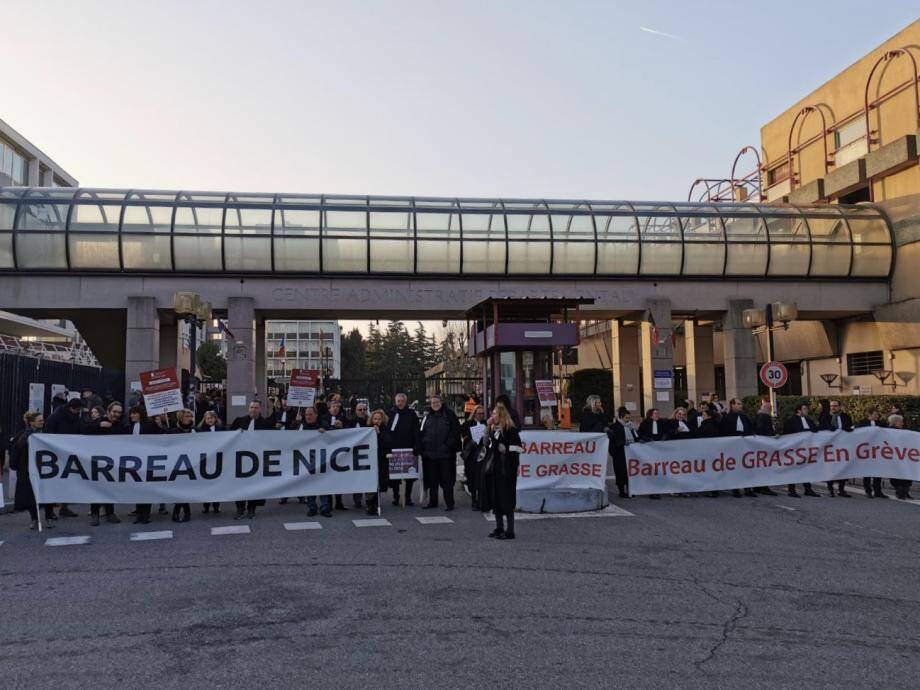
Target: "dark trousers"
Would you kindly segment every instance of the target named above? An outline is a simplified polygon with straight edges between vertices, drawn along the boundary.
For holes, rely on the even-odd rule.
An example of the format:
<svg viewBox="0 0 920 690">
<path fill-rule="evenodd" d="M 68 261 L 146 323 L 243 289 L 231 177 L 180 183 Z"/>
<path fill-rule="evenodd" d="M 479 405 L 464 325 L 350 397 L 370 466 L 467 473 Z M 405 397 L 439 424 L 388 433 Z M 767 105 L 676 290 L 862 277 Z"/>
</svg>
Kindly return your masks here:
<svg viewBox="0 0 920 690">
<path fill-rule="evenodd" d="M 802 488 L 806 491 L 808 491 L 812 490 L 812 486 L 811 483 L 804 483 Z M 792 492 L 796 491 L 796 485 L 794 484 L 790 484 L 788 485 L 788 489 L 791 493 Z"/>
<path fill-rule="evenodd" d="M 912 484 L 912 480 L 892 479 L 890 481 L 895 490 L 897 498 L 901 498 L 907 495 Z"/>
<path fill-rule="evenodd" d="M 406 487 L 405 492 L 407 504 L 411 501 L 411 497 L 415 481 L 415 479 L 405 479 L 407 480 L 390 480 L 389 485 L 393 492 L 394 501 L 398 503 L 400 494 L 400 486 L 403 481 L 405 481 Z"/>
<path fill-rule="evenodd" d="M 210 503 L 204 503 L 203 506 L 205 511 L 210 510 L 208 509 L 213 509 L 214 512 L 218 512 L 220 508 L 220 502 L 212 502 Z"/>
<path fill-rule="evenodd" d="M 448 507 L 454 505 L 454 486 L 456 482 L 456 457 L 442 458 L 422 458 L 425 487 L 428 491 L 428 505 L 437 505 L 439 487 L 443 494 L 445 503 Z"/>
<path fill-rule="evenodd" d="M 625 457 L 613 457 L 613 467 L 616 486 L 620 489 L 626 490 L 628 486 L 628 477 Z"/>
<path fill-rule="evenodd" d="M 836 483 L 838 492 L 845 492 L 845 488 L 846 480 L 835 480 L 833 481 L 826 482 L 827 487 L 830 492 L 834 492 L 834 486 Z"/>
<path fill-rule="evenodd" d="M 878 495 L 882 493 L 882 479 L 877 477 L 872 478 L 863 478 L 863 483 L 864 489 L 867 495 Z"/>
<path fill-rule="evenodd" d="M 135 508 L 136 512 L 136 518 L 144 520 L 149 520 L 151 513 L 152 504 L 136 504 Z"/>
<path fill-rule="evenodd" d="M 104 513 L 104 515 L 108 516 L 114 514 L 114 504 L 103 504 L 93 503 L 90 507 L 90 511 L 92 516 L 99 516 L 101 508 Z"/>
<path fill-rule="evenodd" d="M 254 513 L 258 504 L 257 501 L 251 500 L 253 501 L 236 501 L 235 503 L 237 511 L 241 513 L 247 511 Z"/>
<path fill-rule="evenodd" d="M 33 502 L 28 508 L 28 510 L 31 520 L 37 521 L 38 517 L 38 507 L 42 508 L 44 512 L 44 517 L 47 522 L 54 517 L 53 504 L 43 504 L 36 506 Z"/>
</svg>

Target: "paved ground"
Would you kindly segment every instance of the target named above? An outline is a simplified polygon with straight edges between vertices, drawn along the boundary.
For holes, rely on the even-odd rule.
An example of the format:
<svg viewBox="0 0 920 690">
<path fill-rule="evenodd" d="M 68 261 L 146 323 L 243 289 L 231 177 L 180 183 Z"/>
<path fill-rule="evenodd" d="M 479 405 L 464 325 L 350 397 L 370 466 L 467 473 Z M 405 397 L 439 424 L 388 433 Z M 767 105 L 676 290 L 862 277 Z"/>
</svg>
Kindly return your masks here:
<svg viewBox="0 0 920 690">
<path fill-rule="evenodd" d="M 0 517 L 0 592 L 0 670 L 9 687 L 241 686 L 319 683 L 336 687 L 567 687 L 916 686 L 920 680 L 920 599 L 917 552 L 920 505 L 865 499 L 860 492 L 853 498 L 676 498 L 615 501 L 633 515 L 519 521 L 517 541 L 504 543 L 485 538 L 491 525 L 464 502 L 447 524 L 419 524 L 431 511 L 390 509 L 384 514 L 391 526 L 356 528 L 354 510 L 321 522 L 322 528 L 288 531 L 283 523 L 307 521 L 301 505 L 271 506 L 259 514 L 248 534 L 211 535 L 211 527 L 237 525 L 227 517 L 193 515 L 192 523 L 176 525 L 163 517 L 144 531 L 175 530 L 172 539 L 132 542 L 133 524 L 89 528 L 85 517 L 60 522 L 54 537 L 91 535 L 89 545 L 48 547 L 43 536 L 28 531 L 26 514 Z"/>
</svg>

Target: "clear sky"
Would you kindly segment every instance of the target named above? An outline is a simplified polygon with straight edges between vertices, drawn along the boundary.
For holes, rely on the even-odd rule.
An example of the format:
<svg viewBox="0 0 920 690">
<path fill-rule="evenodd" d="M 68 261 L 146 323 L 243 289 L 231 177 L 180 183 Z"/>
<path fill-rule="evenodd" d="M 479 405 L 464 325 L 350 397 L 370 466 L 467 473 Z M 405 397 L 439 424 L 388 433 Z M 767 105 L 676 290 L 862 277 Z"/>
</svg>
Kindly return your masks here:
<svg viewBox="0 0 920 690">
<path fill-rule="evenodd" d="M 36 143 L 87 186 L 376 194 L 658 199 L 685 199 L 691 181 L 698 176 L 727 176 L 735 154 L 744 144 L 757 144 L 760 125 L 918 17 L 917 0 L 810 2 L 555 2 L 401 1 L 371 2 L 95 0 L 59 2 L 2 0 L 0 55 L 3 89 L 0 116 Z"/>
</svg>

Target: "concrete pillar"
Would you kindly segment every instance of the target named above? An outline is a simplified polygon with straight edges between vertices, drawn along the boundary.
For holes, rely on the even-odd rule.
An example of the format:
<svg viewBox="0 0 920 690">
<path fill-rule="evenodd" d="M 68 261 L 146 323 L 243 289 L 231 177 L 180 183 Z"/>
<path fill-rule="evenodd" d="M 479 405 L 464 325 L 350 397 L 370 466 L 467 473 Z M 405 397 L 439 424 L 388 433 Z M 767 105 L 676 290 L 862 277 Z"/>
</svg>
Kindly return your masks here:
<svg viewBox="0 0 920 690">
<path fill-rule="evenodd" d="M 634 414 L 638 414 L 641 410 L 640 401 L 640 373 L 639 330 L 638 326 L 625 326 L 615 319 L 611 324 L 611 336 L 612 340 L 611 357 L 613 381 L 613 391 L 614 403 L 616 407 L 625 406 Z M 612 415 L 615 411 L 607 411 Z"/>
<path fill-rule="evenodd" d="M 268 388 L 266 370 L 267 359 L 266 352 L 265 321 L 262 319 L 257 321 L 256 330 L 256 363 L 255 361 L 256 390 L 259 398 L 263 405 L 264 410 L 267 410 Z M 299 346 L 295 341 L 294 347 Z"/>
<path fill-rule="evenodd" d="M 131 382 L 140 380 L 140 372 L 160 368 L 160 327 L 155 298 L 146 296 L 128 296 L 127 301 L 125 380 L 125 402 L 131 397 Z"/>
<path fill-rule="evenodd" d="M 249 402 L 256 397 L 256 388 L 255 377 L 256 337 L 254 299 L 250 297 L 229 297 L 228 302 L 228 326 L 234 337 L 230 344 L 227 362 L 227 416 L 230 421 L 246 413 Z"/>
<path fill-rule="evenodd" d="M 757 346 L 755 337 L 750 329 L 743 327 L 743 310 L 752 308 L 754 304 L 752 300 L 741 299 L 739 300 L 729 300 L 729 306 L 723 318 L 722 326 L 724 354 L 726 396 L 727 400 L 736 397 L 741 398 L 758 393 L 757 376 Z"/>
<path fill-rule="evenodd" d="M 674 405 L 672 325 L 671 320 L 671 304 L 669 299 L 655 298 L 646 301 L 646 306 L 651 319 L 642 322 L 640 341 L 642 360 L 643 391 L 644 409 L 658 408 L 664 418 L 673 414 Z M 656 378 L 663 379 L 666 373 L 669 383 L 668 387 L 655 387 L 655 372 L 659 372 L 663 375 Z M 653 331 L 652 318 L 658 333 L 658 345 L 653 344 Z"/>
<path fill-rule="evenodd" d="M 32 158 L 28 160 L 28 186 L 41 186 L 40 173 L 40 160 L 37 158 Z"/>
<path fill-rule="evenodd" d="M 712 393 L 715 389 L 715 377 L 713 335 L 713 326 L 699 326 L 692 320 L 686 320 L 685 325 L 685 343 L 688 398 L 698 403 L 702 395 Z"/>
</svg>

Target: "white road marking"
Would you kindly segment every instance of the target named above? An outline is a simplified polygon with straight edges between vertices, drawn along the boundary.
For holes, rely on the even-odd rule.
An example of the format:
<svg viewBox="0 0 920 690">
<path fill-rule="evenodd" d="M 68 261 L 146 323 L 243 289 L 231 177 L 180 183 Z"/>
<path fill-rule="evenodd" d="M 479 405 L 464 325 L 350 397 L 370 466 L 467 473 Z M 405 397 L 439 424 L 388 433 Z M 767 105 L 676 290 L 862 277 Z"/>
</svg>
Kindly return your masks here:
<svg viewBox="0 0 920 690">
<path fill-rule="evenodd" d="M 538 514 L 515 512 L 515 520 L 531 520 L 554 519 L 583 518 L 618 517 L 636 516 L 632 513 L 615 505 L 609 505 L 601 510 L 570 513 L 548 513 Z M 493 521 L 495 516 L 491 513 L 484 513 L 483 516 L 488 520 Z"/>
<path fill-rule="evenodd" d="M 136 532 L 131 534 L 130 541 L 138 541 L 159 540 L 172 539 L 174 535 L 172 530 L 164 530 L 160 531 L 156 531 Z"/>
<path fill-rule="evenodd" d="M 288 522 L 284 523 L 285 529 L 289 531 L 316 530 L 322 529 L 322 525 L 318 522 L 314 521 L 309 521 L 305 522 Z"/>
<path fill-rule="evenodd" d="M 46 539 L 45 546 L 57 546 L 80 545 L 89 544 L 91 540 L 91 536 L 59 537 Z"/>
<path fill-rule="evenodd" d="M 429 517 L 416 517 L 415 519 L 420 523 L 424 525 L 433 524 L 452 524 L 455 522 L 453 520 L 445 516 L 433 516 Z"/>
<path fill-rule="evenodd" d="M 783 505 L 779 504 L 775 504 L 775 507 L 794 512 L 798 510 L 798 509 Z"/>
<path fill-rule="evenodd" d="M 232 526 L 211 527 L 211 536 L 235 534 L 247 534 L 251 533 L 250 525 L 230 525 Z"/>
<path fill-rule="evenodd" d="M 381 518 L 370 518 L 368 519 L 353 519 L 352 522 L 357 527 L 376 527 L 391 526 L 391 524 L 388 520 Z"/>
</svg>

